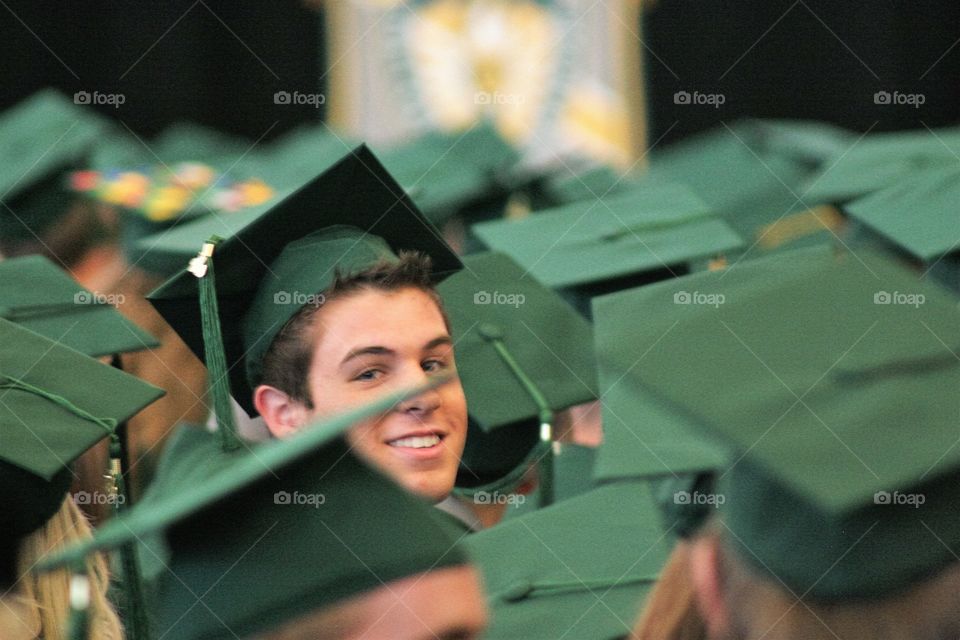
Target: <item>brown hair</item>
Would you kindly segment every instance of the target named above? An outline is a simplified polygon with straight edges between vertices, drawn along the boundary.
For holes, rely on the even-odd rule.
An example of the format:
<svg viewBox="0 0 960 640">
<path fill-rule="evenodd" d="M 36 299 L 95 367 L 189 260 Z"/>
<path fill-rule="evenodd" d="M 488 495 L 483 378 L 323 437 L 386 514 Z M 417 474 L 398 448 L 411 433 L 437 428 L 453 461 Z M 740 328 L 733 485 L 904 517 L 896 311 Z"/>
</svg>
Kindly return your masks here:
<svg viewBox="0 0 960 640">
<path fill-rule="evenodd" d="M 725 606 L 730 613 L 731 638 L 778 640 L 793 638 L 834 640 L 839 637 L 849 640 L 881 638 L 888 640 L 956 640 L 960 635 L 960 563 L 954 563 L 937 575 L 896 594 L 881 599 L 830 603 L 818 602 L 795 596 L 773 579 L 763 576 L 733 553 L 718 531 L 713 531 L 705 535 L 704 544 L 718 544 Z"/>
<path fill-rule="evenodd" d="M 261 378 L 257 383 L 272 386 L 312 409 L 312 402 L 309 391 L 308 378 L 316 336 L 315 318 L 318 311 L 332 300 L 365 290 L 395 291 L 406 288 L 416 288 L 431 295 L 443 316 L 445 324 L 449 325 L 440 297 L 434 288 L 431 277 L 431 261 L 429 256 L 416 252 L 400 252 L 398 261 L 382 260 L 363 270 L 353 274 L 344 274 L 337 270 L 332 284 L 313 302 L 306 304 L 291 317 L 277 335 L 263 357 Z"/>
</svg>

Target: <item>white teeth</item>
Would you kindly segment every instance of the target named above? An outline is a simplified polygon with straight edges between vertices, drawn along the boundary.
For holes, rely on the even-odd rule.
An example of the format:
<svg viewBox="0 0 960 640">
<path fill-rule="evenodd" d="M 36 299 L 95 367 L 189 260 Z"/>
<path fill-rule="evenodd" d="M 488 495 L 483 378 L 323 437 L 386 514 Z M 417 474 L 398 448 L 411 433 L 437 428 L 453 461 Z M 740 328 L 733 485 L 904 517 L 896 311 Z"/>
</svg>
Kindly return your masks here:
<svg viewBox="0 0 960 640">
<path fill-rule="evenodd" d="M 440 437 L 436 435 L 430 435 L 428 436 L 403 438 L 389 442 L 390 446 L 396 447 L 415 448 L 415 449 L 432 447 L 438 445 L 441 441 Z"/>
</svg>

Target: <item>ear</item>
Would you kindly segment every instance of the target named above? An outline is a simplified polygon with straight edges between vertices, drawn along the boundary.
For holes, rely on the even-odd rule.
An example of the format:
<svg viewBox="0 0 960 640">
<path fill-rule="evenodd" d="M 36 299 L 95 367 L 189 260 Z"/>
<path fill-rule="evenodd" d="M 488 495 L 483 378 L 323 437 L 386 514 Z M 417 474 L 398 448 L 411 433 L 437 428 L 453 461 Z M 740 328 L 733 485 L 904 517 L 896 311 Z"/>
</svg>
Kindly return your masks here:
<svg viewBox="0 0 960 640">
<path fill-rule="evenodd" d="M 297 431 L 307 422 L 309 415 L 309 410 L 303 403 L 292 398 L 284 392 L 274 387 L 267 385 L 260 385 L 254 391 L 254 405 L 264 421 L 269 431 L 273 437 L 282 439 L 291 435 Z"/>
<path fill-rule="evenodd" d="M 725 638 L 730 630 L 730 618 L 724 596 L 720 541 L 716 535 L 704 535 L 693 541 L 690 553 L 690 578 L 692 582 L 698 607 L 708 632 L 709 638 Z"/>
</svg>

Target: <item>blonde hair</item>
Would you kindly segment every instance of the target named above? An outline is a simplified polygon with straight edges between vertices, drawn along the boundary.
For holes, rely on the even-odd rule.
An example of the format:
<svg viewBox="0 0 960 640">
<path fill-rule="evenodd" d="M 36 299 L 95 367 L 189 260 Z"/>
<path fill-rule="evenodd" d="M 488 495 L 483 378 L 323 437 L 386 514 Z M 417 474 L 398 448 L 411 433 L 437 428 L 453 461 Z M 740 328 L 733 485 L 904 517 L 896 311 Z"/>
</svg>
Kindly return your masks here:
<svg viewBox="0 0 960 640">
<path fill-rule="evenodd" d="M 881 638 L 885 640 L 956 640 L 960 635 L 960 563 L 956 563 L 923 582 L 893 595 L 878 599 L 829 603 L 797 598 L 773 578 L 761 575 L 730 550 L 729 546 L 719 533 L 714 531 L 707 535 L 711 544 L 718 544 L 724 603 L 730 614 L 731 638 L 782 640 L 793 638 L 834 640 L 838 637 L 848 640 Z"/>
<path fill-rule="evenodd" d="M 27 536 L 20 544 L 18 563 L 19 578 L 15 592 L 4 598 L 3 605 L 12 602 L 13 607 L 0 608 L 0 612 L 16 615 L 20 625 L 29 630 L 32 635 L 26 637 L 47 640 L 67 640 L 67 624 L 70 614 L 69 594 L 71 574 L 66 568 L 38 575 L 31 570 L 43 555 L 66 548 L 69 544 L 92 537 L 91 526 L 69 495 L 59 509 L 41 528 Z M 124 634 L 118 615 L 106 596 L 109 586 L 109 572 L 107 562 L 101 554 L 93 554 L 87 559 L 86 568 L 90 584 L 90 637 L 99 640 L 123 640 Z"/>
<path fill-rule="evenodd" d="M 630 640 L 706 640 L 707 636 L 705 627 L 697 606 L 694 588 L 690 576 L 689 566 L 690 542 L 686 540 L 680 540 L 676 544 L 653 589 L 647 598 L 641 614 L 632 631 Z"/>
</svg>

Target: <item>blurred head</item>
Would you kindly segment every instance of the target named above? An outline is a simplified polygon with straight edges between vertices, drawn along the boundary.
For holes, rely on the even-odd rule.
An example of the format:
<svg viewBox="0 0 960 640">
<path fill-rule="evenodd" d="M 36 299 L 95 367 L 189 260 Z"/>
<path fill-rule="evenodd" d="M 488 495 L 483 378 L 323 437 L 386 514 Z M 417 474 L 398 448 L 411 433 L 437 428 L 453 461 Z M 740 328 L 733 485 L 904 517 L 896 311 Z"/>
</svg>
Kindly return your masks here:
<svg viewBox="0 0 960 640">
<path fill-rule="evenodd" d="M 287 437 L 315 419 L 330 417 L 398 391 L 422 384 L 435 376 L 455 374 L 451 380 L 430 391 L 400 403 L 393 410 L 377 418 L 353 426 L 346 438 L 359 454 L 409 490 L 436 502 L 445 498 L 452 489 L 466 437 L 466 400 L 458 378 L 449 327 L 438 296 L 430 284 L 428 259 L 416 254 L 403 254 L 397 263 L 384 262 L 347 278 L 338 275 L 328 290 L 293 316 L 272 343 L 263 360 L 261 384 L 254 391 L 254 404 L 274 437 Z"/>
<path fill-rule="evenodd" d="M 687 539 L 679 539 L 676 544 L 653 589 L 646 599 L 641 614 L 632 631 L 631 640 L 706 640 L 706 630 L 698 610 L 690 574 L 690 558 L 691 542 Z"/>
<path fill-rule="evenodd" d="M 439 569 L 390 582 L 377 589 L 351 598 L 291 622 L 279 629 L 261 636 L 257 640 L 469 640 L 479 637 L 485 626 L 487 617 L 478 574 L 471 566 L 463 565 Z"/>
<path fill-rule="evenodd" d="M 701 614 L 711 640 L 748 639 L 785 640 L 789 638 L 848 640 L 883 638 L 890 640 L 945 640 L 960 637 L 960 563 L 954 563 L 938 574 L 895 595 L 881 599 L 824 603 L 805 599 L 802 594 L 793 594 L 773 577 L 761 574 L 732 551 L 729 543 L 715 527 L 694 541 L 690 556 L 690 574 Z"/>
</svg>

